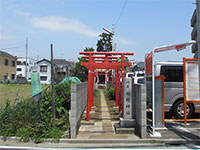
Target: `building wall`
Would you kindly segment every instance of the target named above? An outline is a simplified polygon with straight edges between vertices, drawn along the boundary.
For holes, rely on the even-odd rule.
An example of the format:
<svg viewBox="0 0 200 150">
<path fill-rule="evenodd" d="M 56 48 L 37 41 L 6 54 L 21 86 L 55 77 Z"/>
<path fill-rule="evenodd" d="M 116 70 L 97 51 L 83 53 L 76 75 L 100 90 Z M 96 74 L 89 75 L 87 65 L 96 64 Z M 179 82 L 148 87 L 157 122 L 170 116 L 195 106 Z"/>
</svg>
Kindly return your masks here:
<svg viewBox="0 0 200 150">
<path fill-rule="evenodd" d="M 12 79 L 12 73 L 15 77 L 16 79 L 16 63 L 17 58 L 7 56 L 1 55 L 0 56 L 0 81 L 3 81 L 4 80 L 4 76 L 7 75 L 7 79 L 10 80 Z M 6 67 L 5 63 L 5 59 L 9 60 L 8 61 L 8 65 Z M 12 61 L 13 61 L 15 62 L 15 66 L 12 66 Z"/>
<path fill-rule="evenodd" d="M 27 77 L 28 81 L 31 81 L 31 73 L 33 73 L 33 68 L 37 67 L 36 60 L 35 60 L 31 58 L 27 58 L 27 65 L 28 63 L 27 68 Z M 20 65 L 16 65 L 18 66 L 16 67 L 21 69 L 21 71 L 17 71 L 17 73 L 15 74 L 19 75 L 23 75 L 21 76 L 25 77 L 25 73 L 26 65 L 25 67 L 26 58 L 22 57 L 23 58 L 19 58 L 16 60 L 22 63 Z"/>
<path fill-rule="evenodd" d="M 41 84 L 50 84 L 51 82 L 51 64 L 45 61 L 42 61 L 38 63 L 38 71 L 40 74 L 40 78 Z M 41 72 L 40 69 L 41 66 L 47 66 L 47 72 Z M 42 77 L 47 77 L 47 80 L 46 81 L 42 81 L 41 78 Z"/>
</svg>

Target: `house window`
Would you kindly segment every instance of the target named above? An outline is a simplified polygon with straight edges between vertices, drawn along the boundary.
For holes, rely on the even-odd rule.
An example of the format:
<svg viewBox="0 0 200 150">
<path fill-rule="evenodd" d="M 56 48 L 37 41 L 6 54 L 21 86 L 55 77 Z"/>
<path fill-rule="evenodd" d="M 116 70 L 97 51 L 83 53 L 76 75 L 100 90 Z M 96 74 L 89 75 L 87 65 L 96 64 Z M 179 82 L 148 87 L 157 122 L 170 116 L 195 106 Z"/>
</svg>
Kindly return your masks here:
<svg viewBox="0 0 200 150">
<path fill-rule="evenodd" d="M 24 65 L 28 64 L 26 65 L 29 66 L 28 62 L 27 64 L 26 61 L 23 61 L 23 65 Z"/>
<path fill-rule="evenodd" d="M 22 65 L 21 61 L 17 61 L 17 65 Z"/>
<path fill-rule="evenodd" d="M 43 81 L 47 81 L 47 76 L 40 76 L 40 80 Z"/>
<path fill-rule="evenodd" d="M 15 61 L 12 61 L 12 67 L 15 67 Z"/>
<path fill-rule="evenodd" d="M 15 74 L 12 74 L 11 77 L 12 80 L 16 79 L 15 78 Z"/>
<path fill-rule="evenodd" d="M 8 66 L 8 62 L 9 63 L 7 58 L 6 60 L 5 58 L 5 65 Z"/>
<path fill-rule="evenodd" d="M 22 71 L 22 69 L 21 68 L 17 68 L 17 71 Z"/>
<path fill-rule="evenodd" d="M 40 72 L 47 72 L 47 66 L 40 66 Z"/>
<path fill-rule="evenodd" d="M 5 82 L 8 78 L 8 76 L 6 75 L 4 75 L 4 80 Z"/>
</svg>

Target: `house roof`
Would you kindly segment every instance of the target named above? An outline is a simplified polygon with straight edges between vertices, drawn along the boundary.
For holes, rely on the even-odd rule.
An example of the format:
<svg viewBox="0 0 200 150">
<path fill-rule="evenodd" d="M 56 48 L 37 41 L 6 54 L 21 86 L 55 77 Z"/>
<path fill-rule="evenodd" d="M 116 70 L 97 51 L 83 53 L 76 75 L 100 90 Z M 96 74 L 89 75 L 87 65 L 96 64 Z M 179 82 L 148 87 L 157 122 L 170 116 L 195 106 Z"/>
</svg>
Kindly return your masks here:
<svg viewBox="0 0 200 150">
<path fill-rule="evenodd" d="M 138 62 L 137 64 L 139 67 L 143 69 L 145 67 L 145 63 L 143 62 Z"/>
<path fill-rule="evenodd" d="M 69 61 L 69 63 L 71 66 L 75 66 L 75 62 L 73 61 Z"/>
<path fill-rule="evenodd" d="M 144 70 L 145 64 L 144 62 L 140 62 L 136 61 L 137 62 L 134 62 L 131 68 L 136 69 L 135 71 L 140 70 Z"/>
<path fill-rule="evenodd" d="M 35 61 L 37 61 L 37 60 L 30 57 L 27 57 L 27 59 Z M 26 59 L 26 57 L 19 57 L 16 59 Z"/>
<path fill-rule="evenodd" d="M 16 57 L 6 52 L 2 51 L 0 51 L 0 55 L 6 56 L 14 58 L 16 58 Z"/>
<path fill-rule="evenodd" d="M 43 61 L 45 61 L 49 63 L 52 63 L 50 61 L 44 58 L 44 59 L 41 60 L 37 62 L 37 64 Z"/>
<path fill-rule="evenodd" d="M 57 64 L 64 65 L 68 64 L 68 62 L 64 59 L 53 59 L 54 64 L 57 65 Z"/>
<path fill-rule="evenodd" d="M 53 60 L 55 65 L 64 65 L 71 66 L 70 62 L 65 60 L 66 59 L 55 59 Z"/>
</svg>

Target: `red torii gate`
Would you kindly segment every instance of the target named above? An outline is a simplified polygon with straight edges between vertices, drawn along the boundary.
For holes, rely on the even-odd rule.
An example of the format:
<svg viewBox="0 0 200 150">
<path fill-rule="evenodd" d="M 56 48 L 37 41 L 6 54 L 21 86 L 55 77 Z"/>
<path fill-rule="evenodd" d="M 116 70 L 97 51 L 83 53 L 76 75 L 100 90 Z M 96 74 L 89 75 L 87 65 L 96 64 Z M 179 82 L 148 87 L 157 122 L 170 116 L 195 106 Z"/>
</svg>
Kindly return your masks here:
<svg viewBox="0 0 200 150">
<path fill-rule="evenodd" d="M 120 94 L 120 68 L 118 67 L 121 67 L 122 71 L 122 115 L 123 113 L 123 109 L 124 103 L 123 105 L 124 89 L 124 67 L 126 66 L 130 66 L 133 64 L 125 62 L 125 55 L 132 55 L 135 53 L 121 52 L 79 52 L 79 54 L 81 54 L 86 55 L 82 57 L 87 59 L 85 60 L 88 62 L 82 62 L 81 65 L 85 66 L 88 70 L 88 88 L 87 107 L 87 113 L 86 120 L 89 121 L 89 117 L 91 109 L 91 108 L 93 105 L 94 86 L 94 82 L 95 72 L 96 69 L 115 69 L 115 76 L 116 76 L 115 80 L 116 84 L 115 83 L 116 89 L 116 106 L 119 106 L 119 111 L 121 111 L 120 105 L 120 95 L 117 94 Z M 121 59 L 121 62 L 117 62 L 118 57 L 119 58 Z M 119 57 L 113 56 L 111 55 L 120 55 Z M 96 55 L 104 55 L 102 56 L 94 56 Z"/>
<path fill-rule="evenodd" d="M 107 81 L 106 80 L 108 80 L 108 76 L 109 70 L 105 70 L 107 71 L 96 71 L 97 83 L 99 83 L 99 75 L 101 75 L 105 76 L 105 83 L 105 85 Z"/>
</svg>

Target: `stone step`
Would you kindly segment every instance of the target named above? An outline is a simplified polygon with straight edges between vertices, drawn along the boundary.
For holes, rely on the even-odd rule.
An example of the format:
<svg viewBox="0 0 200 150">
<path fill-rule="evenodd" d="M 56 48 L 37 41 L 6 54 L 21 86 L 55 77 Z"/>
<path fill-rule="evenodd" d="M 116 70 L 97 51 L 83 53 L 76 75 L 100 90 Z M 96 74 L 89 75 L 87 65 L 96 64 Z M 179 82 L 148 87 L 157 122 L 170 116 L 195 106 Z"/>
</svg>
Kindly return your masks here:
<svg viewBox="0 0 200 150">
<path fill-rule="evenodd" d="M 119 123 L 115 123 L 114 125 L 115 133 L 118 134 L 134 134 L 135 133 L 135 129 L 133 128 L 126 128 L 120 127 Z"/>
<path fill-rule="evenodd" d="M 82 120 L 81 123 L 81 125 L 94 125 L 94 120 L 88 120 L 90 121 Z"/>
<path fill-rule="evenodd" d="M 102 131 L 87 131 L 88 134 L 99 133 L 114 133 L 114 131 L 112 130 L 104 130 Z M 85 131 L 79 131 L 80 133 L 83 132 L 87 132 Z"/>
<path fill-rule="evenodd" d="M 130 127 L 134 128 L 136 123 L 135 119 L 128 119 L 120 118 L 120 122 L 119 123 L 120 127 L 129 128 L 129 127 L 132 128 Z"/>
<path fill-rule="evenodd" d="M 95 118 L 91 117 L 90 119 L 98 121 L 106 120 L 115 121 L 119 120 L 119 118 Z"/>
</svg>

